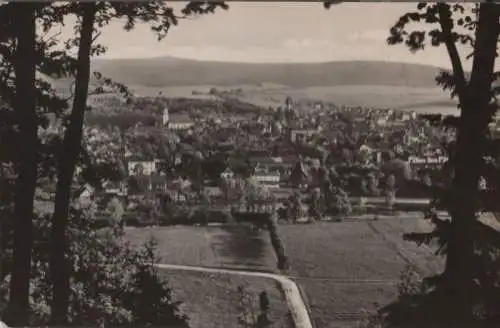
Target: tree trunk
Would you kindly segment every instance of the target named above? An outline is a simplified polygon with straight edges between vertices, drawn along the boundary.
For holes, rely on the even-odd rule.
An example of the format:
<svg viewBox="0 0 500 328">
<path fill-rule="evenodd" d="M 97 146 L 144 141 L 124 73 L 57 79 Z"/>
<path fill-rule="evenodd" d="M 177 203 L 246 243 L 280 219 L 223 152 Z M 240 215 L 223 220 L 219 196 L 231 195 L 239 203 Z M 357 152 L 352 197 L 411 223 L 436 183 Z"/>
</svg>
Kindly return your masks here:
<svg viewBox="0 0 500 328">
<path fill-rule="evenodd" d="M 17 41 L 17 46 L 14 65 L 16 78 L 15 110 L 19 124 L 19 146 L 20 160 L 18 164 L 18 175 L 15 188 L 14 223 L 14 247 L 12 273 L 10 284 L 10 294 L 6 322 L 11 326 L 27 326 L 29 317 L 29 293 L 31 262 L 31 253 L 33 241 L 32 231 L 33 227 L 33 221 L 34 199 L 37 180 L 38 129 L 36 111 L 36 91 L 35 87 L 36 65 L 35 42 L 36 34 L 35 5 L 27 3 L 17 3 L 12 5 L 17 7 L 15 11 L 15 22 L 22 27 L 15 30 Z"/>
<path fill-rule="evenodd" d="M 466 94 L 462 95 L 463 101 L 458 133 L 455 157 L 455 175 L 453 181 L 453 202 L 451 232 L 448 248 L 445 275 L 447 279 L 448 295 L 453 302 L 453 317 L 460 319 L 464 324 L 468 324 L 467 320 L 472 318 L 472 309 L 471 290 L 473 286 L 473 279 L 474 227 L 476 219 L 476 205 L 479 197 L 478 190 L 478 184 L 482 162 L 482 150 L 480 146 L 484 144 L 488 124 L 490 117 L 489 108 L 498 34 L 499 34 L 498 26 L 499 14 L 498 5 L 483 3 L 480 7 L 479 21 L 476 33 L 475 51 L 472 74 Z"/>
<path fill-rule="evenodd" d="M 83 123 L 89 86 L 90 72 L 90 58 L 96 7 L 95 3 L 85 3 L 81 5 L 83 9 L 78 58 L 77 74 L 75 84 L 75 94 L 69 125 L 64 135 L 63 148 L 58 163 L 58 172 L 54 214 L 52 222 L 50 264 L 50 270 L 52 275 L 53 291 L 53 297 L 51 307 L 51 325 L 63 325 L 67 323 L 67 316 L 70 294 L 70 280 L 72 265 L 66 257 L 69 247 L 66 235 L 71 197 L 71 190 L 76 163 L 81 149 Z"/>
</svg>

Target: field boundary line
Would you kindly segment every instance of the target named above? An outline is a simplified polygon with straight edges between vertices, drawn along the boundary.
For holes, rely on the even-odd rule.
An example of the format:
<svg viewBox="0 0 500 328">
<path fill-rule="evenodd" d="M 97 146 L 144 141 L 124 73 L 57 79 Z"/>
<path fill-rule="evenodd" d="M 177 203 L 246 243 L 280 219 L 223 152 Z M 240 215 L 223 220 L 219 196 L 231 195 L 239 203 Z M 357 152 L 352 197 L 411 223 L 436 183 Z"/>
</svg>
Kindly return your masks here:
<svg viewBox="0 0 500 328">
<path fill-rule="evenodd" d="M 409 266 L 415 270 L 419 277 L 424 277 L 426 276 L 423 270 L 414 261 L 414 256 L 408 252 L 402 244 L 393 240 L 387 236 L 387 234 L 375 227 L 372 222 L 368 222 L 368 226 L 388 245 L 388 247 L 395 251 L 398 256 Z"/>
<path fill-rule="evenodd" d="M 316 281 L 326 281 L 335 283 L 340 284 L 356 284 L 377 285 L 395 285 L 401 282 L 396 279 L 354 279 L 350 278 L 328 277 L 314 277 L 300 276 L 288 275 L 287 277 L 291 279 L 305 280 Z"/>
<path fill-rule="evenodd" d="M 295 328 L 313 328 L 310 318 L 307 306 L 305 304 L 299 289 L 296 283 L 288 277 L 277 274 L 251 271 L 245 271 L 210 268 L 199 266 L 192 266 L 168 264 L 152 264 L 159 269 L 200 272 L 211 273 L 228 274 L 251 277 L 257 277 L 271 279 L 279 283 L 283 291 L 287 305 L 292 317 Z"/>
</svg>

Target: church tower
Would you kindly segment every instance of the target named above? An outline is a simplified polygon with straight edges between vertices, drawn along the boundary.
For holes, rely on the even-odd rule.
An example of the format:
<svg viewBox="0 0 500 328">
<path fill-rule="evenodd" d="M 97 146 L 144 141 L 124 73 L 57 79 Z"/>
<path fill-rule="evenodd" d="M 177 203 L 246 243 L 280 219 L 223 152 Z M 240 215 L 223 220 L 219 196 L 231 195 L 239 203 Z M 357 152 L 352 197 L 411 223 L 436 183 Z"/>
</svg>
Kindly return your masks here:
<svg viewBox="0 0 500 328">
<path fill-rule="evenodd" d="M 288 111 L 292 111 L 293 109 L 293 101 L 291 97 L 289 96 L 287 96 L 285 102 L 285 109 Z"/>
<path fill-rule="evenodd" d="M 168 126 L 169 120 L 169 112 L 168 107 L 165 107 L 163 111 L 163 126 Z"/>
<path fill-rule="evenodd" d="M 295 113 L 293 101 L 291 97 L 289 96 L 287 96 L 285 102 L 285 109 L 284 113 L 286 122 L 289 127 L 292 122 L 296 117 L 296 113 Z"/>
</svg>

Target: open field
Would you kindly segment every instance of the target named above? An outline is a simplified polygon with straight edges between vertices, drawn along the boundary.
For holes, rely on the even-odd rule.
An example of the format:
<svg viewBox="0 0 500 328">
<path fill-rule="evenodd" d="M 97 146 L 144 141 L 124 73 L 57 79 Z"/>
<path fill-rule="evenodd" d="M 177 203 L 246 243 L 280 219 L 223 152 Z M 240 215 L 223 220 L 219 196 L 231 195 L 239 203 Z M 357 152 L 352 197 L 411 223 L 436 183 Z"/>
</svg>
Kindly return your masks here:
<svg viewBox="0 0 500 328">
<path fill-rule="evenodd" d="M 276 267 L 276 262 L 273 249 L 269 242 L 268 233 L 264 231 L 251 233 L 246 227 L 238 226 L 225 228 L 217 227 L 176 227 L 126 228 L 126 238 L 136 245 L 140 245 L 153 236 L 158 242 L 158 250 L 162 263 L 197 266 L 234 268 L 264 271 L 274 271 Z M 239 311 L 238 310 L 239 294 L 237 290 L 238 286 L 246 283 L 248 292 L 252 294 L 258 303 L 258 294 L 265 290 L 270 298 L 271 310 L 270 316 L 274 323 L 272 327 L 281 328 L 290 327 L 286 302 L 277 285 L 273 280 L 253 277 L 245 277 L 222 274 L 191 272 L 179 270 L 161 270 L 167 278 L 172 288 L 175 300 L 185 301 L 185 311 L 189 314 L 191 322 L 189 326 L 194 328 L 227 327 L 237 327 Z"/>
<path fill-rule="evenodd" d="M 180 271 L 176 270 L 161 270 L 172 287 L 174 299 L 183 302 L 184 309 L 190 318 L 190 328 L 201 328 L 238 327 L 238 316 L 240 312 L 238 308 L 240 296 L 236 288 L 241 285 L 246 285 L 246 289 L 255 301 L 254 307 L 256 312 L 258 311 L 258 296 L 260 292 L 266 291 L 269 297 L 270 305 L 270 318 L 273 322 L 272 328 L 287 328 L 292 326 L 288 316 L 288 311 L 286 303 L 276 283 L 269 279 L 250 277 L 244 277 L 222 274 Z"/>
<path fill-rule="evenodd" d="M 390 108 L 402 110 L 414 110 L 418 112 L 434 113 L 446 111 L 452 113 L 457 112 L 455 103 L 449 100 L 449 96 L 438 88 L 423 88 L 392 86 L 362 85 L 344 85 L 340 86 L 310 87 L 300 89 L 292 88 L 271 88 L 256 90 L 244 90 L 243 96 L 239 98 L 240 100 L 265 107 L 283 104 L 287 96 L 291 96 L 296 101 L 300 100 L 321 101 L 334 103 L 338 105 L 355 106 L 363 106 L 371 108 Z"/>
<path fill-rule="evenodd" d="M 351 85 L 296 88 L 271 84 L 258 85 L 240 85 L 228 87 L 211 85 L 203 86 L 181 86 L 159 87 L 131 86 L 132 89 L 141 96 L 156 96 L 161 92 L 163 96 L 175 98 L 180 97 L 202 99 L 214 99 L 214 96 L 206 95 L 192 94 L 193 91 L 207 93 L 212 86 L 222 90 L 241 89 L 242 93 L 236 97 L 241 101 L 266 108 L 278 106 L 283 104 L 287 96 L 291 96 L 296 101 L 304 100 L 309 101 L 321 101 L 334 103 L 338 105 L 355 106 L 363 106 L 375 108 L 391 108 L 399 110 L 415 111 L 423 113 L 435 113 L 458 114 L 455 103 L 449 99 L 449 95 L 437 87 L 433 88 L 393 86 L 365 85 Z"/>
<path fill-rule="evenodd" d="M 170 57 L 160 57 L 144 59 L 126 59 L 96 60 L 92 62 L 92 69 L 126 85 L 138 95 L 149 96 L 181 97 L 205 99 L 213 97 L 198 93 L 207 93 L 212 86 L 220 90 L 230 90 L 241 89 L 237 96 L 239 100 L 265 107 L 280 105 L 288 95 L 296 101 L 303 100 L 332 102 L 338 105 L 361 106 L 380 108 L 390 108 L 430 113 L 446 112 L 456 113 L 456 103 L 451 101 L 448 94 L 435 85 L 435 77 L 441 69 L 433 66 L 383 61 L 349 61 L 318 63 L 237 63 L 202 61 Z"/>
<path fill-rule="evenodd" d="M 321 327 L 340 327 L 335 323 L 344 322 L 353 322 L 394 300 L 397 295 L 397 284 L 402 270 L 409 264 L 417 266 L 420 272 L 425 275 L 440 270 L 442 263 L 433 256 L 429 248 L 419 248 L 414 244 L 403 241 L 401 236 L 403 232 L 424 231 L 431 228 L 423 220 L 413 219 L 394 218 L 375 221 L 359 222 L 319 223 L 308 225 L 294 225 L 280 226 L 280 232 L 291 267 L 290 273 L 303 289 L 310 307 L 313 320 Z"/>
<path fill-rule="evenodd" d="M 277 266 L 273 248 L 270 243 L 267 231 L 251 231 L 246 227 L 240 226 L 232 227 L 162 227 L 140 228 L 127 228 L 126 233 L 127 239 L 136 245 L 140 245 L 153 236 L 158 242 L 158 252 L 161 257 L 161 262 L 171 264 L 245 269 L 265 271 L 275 271 Z"/>
<path fill-rule="evenodd" d="M 312 319 L 317 323 L 318 327 L 340 327 L 358 322 L 380 307 L 389 303 L 397 297 L 397 284 L 402 270 L 409 265 L 416 266 L 422 275 L 428 275 L 441 269 L 443 263 L 433 255 L 430 248 L 420 247 L 402 240 L 402 233 L 414 231 L 425 231 L 431 228 L 424 220 L 414 216 L 402 218 L 387 218 L 376 221 L 368 220 L 353 222 L 319 222 L 308 225 L 282 225 L 278 227 L 291 267 L 287 274 L 299 284 L 310 307 Z M 216 227 L 169 227 L 167 228 L 153 228 L 127 229 L 127 237 L 136 244 L 142 243 L 152 235 L 158 240 L 163 263 L 217 267 L 231 267 L 275 271 L 276 261 L 266 232 L 260 232 L 252 236 L 249 230 L 238 228 L 226 230 Z M 195 318 L 211 310 L 200 304 L 192 305 Z M 176 275 L 173 275 L 174 290 L 182 295 L 190 290 L 190 285 L 175 287 Z M 207 286 L 222 284 L 218 279 L 210 278 Z M 200 287 L 197 292 L 209 295 L 217 295 Z M 203 277 L 197 276 L 198 282 L 202 285 Z M 235 290 L 237 284 L 226 288 Z M 178 298 L 188 300 L 187 294 Z"/>
</svg>

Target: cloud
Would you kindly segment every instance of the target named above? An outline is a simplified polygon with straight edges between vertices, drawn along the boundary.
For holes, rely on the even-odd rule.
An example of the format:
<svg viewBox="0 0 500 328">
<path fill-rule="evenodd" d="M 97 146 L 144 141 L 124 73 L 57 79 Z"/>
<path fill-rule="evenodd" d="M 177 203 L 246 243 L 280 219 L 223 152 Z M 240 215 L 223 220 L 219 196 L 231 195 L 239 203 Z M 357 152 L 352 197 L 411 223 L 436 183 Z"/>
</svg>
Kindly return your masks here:
<svg viewBox="0 0 500 328">
<path fill-rule="evenodd" d="M 113 22 L 103 32 L 99 41 L 110 47 L 106 57 L 113 58 L 143 58 L 161 56 L 174 56 L 202 60 L 246 62 L 320 62 L 340 60 L 375 60 L 413 62 L 445 67 L 449 67 L 449 60 L 444 48 L 427 47 L 425 51 L 411 54 L 405 46 L 388 46 L 386 42 L 391 24 L 403 13 L 414 8 L 415 4 L 365 4 L 347 3 L 339 5 L 329 11 L 323 10 L 320 4 L 293 3 L 233 3 L 229 11 L 182 22 L 178 27 L 174 28 L 165 40 L 159 43 L 146 25 L 138 25 L 134 31 L 125 33 L 120 22 Z"/>
<path fill-rule="evenodd" d="M 349 35 L 348 40 L 352 42 L 371 42 L 375 43 L 384 44 L 386 43 L 386 40 L 389 35 L 389 29 L 375 29 L 371 30 L 370 28 L 370 30 L 366 30 L 354 33 L 354 34 Z"/>
</svg>

